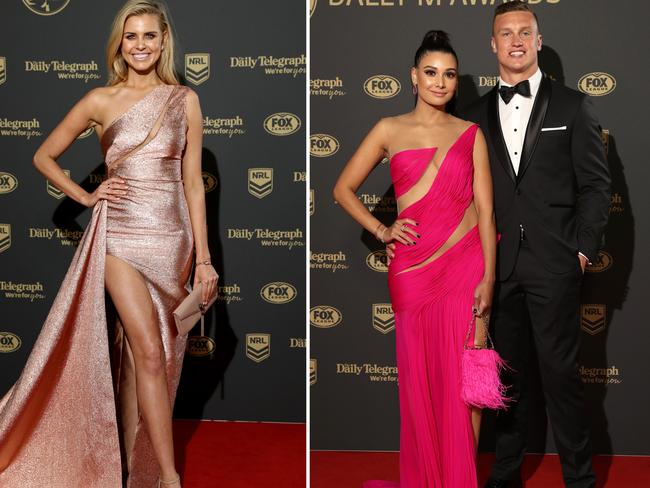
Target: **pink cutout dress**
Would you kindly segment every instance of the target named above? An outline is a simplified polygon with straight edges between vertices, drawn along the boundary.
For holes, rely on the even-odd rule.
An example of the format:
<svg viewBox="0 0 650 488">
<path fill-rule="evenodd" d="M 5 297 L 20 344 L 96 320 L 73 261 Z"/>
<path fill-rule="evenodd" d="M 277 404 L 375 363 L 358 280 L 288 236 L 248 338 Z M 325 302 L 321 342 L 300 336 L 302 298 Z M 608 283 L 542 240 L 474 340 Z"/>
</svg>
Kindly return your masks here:
<svg viewBox="0 0 650 488">
<path fill-rule="evenodd" d="M 398 219 L 409 218 L 420 224 L 415 229 L 421 236 L 414 247 L 396 243 L 395 256 L 389 267 L 388 284 L 396 322 L 396 339 L 401 423 L 400 430 L 400 482 L 366 481 L 363 488 L 477 488 L 475 450 L 470 411 L 460 397 L 461 364 L 463 344 L 472 315 L 473 293 L 484 273 L 483 255 L 477 225 L 433 261 L 412 270 L 407 269 L 427 260 L 446 242 L 461 222 L 473 198 L 473 145 L 478 126 L 473 125 L 464 131 L 449 149 L 426 195 L 400 212 Z M 392 157 L 390 169 L 397 199 L 417 183 L 431 163 L 438 148 L 420 148 L 398 152 Z"/>
<path fill-rule="evenodd" d="M 187 336 L 178 336 L 171 313 L 187 294 L 192 262 L 193 237 L 181 178 L 181 160 L 186 138 L 185 102 L 188 88 L 177 85 L 162 85 L 155 88 L 113 121 L 105 130 L 101 142 L 109 177 L 118 176 L 127 181 L 130 192 L 117 202 L 100 200 L 93 209 L 92 217 L 30 355 L 19 379 L 0 401 L 0 488 L 48 487 L 53 488 L 118 488 L 122 486 L 123 463 L 129 472 L 127 488 L 154 488 L 157 484 L 159 468 L 137 404 L 133 358 L 127 339 L 119 322 L 112 346 L 113 365 L 106 318 L 104 272 L 106 253 L 119 258 L 134 268 L 142 275 L 152 298 L 164 348 L 169 395 L 173 404 L 180 375 Z"/>
</svg>

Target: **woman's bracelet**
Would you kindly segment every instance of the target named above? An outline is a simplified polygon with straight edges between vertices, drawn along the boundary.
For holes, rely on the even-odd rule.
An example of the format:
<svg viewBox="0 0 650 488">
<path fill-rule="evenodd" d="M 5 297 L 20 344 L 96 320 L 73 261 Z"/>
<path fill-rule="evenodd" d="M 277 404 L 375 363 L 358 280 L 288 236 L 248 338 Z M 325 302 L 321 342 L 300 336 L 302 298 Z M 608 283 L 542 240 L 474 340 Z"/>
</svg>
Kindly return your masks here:
<svg viewBox="0 0 650 488">
<path fill-rule="evenodd" d="M 197 261 L 195 265 L 197 266 L 202 265 L 211 265 L 211 261 L 209 259 L 207 260 L 201 261 Z"/>
<path fill-rule="evenodd" d="M 380 223 L 375 230 L 374 234 L 375 234 L 376 239 L 383 243 L 385 243 L 384 238 L 383 240 L 383 235 L 386 229 L 387 228 L 383 225 L 385 224 Z M 379 231 L 382 226 L 383 227 L 383 231 L 382 229 L 381 234 Z"/>
</svg>

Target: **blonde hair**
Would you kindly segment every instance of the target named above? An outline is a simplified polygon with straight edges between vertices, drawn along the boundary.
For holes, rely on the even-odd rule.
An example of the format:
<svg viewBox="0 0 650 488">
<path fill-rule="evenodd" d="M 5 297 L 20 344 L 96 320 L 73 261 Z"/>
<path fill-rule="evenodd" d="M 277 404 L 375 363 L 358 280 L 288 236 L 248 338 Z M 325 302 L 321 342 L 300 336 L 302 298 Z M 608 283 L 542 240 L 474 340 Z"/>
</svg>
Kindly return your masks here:
<svg viewBox="0 0 650 488">
<path fill-rule="evenodd" d="M 167 37 L 159 59 L 156 65 L 156 72 L 159 78 L 166 84 L 179 84 L 174 65 L 174 38 L 170 18 L 167 10 L 162 2 L 150 0 L 128 0 L 117 14 L 113 22 L 107 45 L 108 86 L 113 86 L 127 79 L 128 66 L 121 53 L 121 46 L 124 29 L 124 25 L 129 17 L 147 14 L 152 14 L 158 17 L 161 31 Z"/>
</svg>

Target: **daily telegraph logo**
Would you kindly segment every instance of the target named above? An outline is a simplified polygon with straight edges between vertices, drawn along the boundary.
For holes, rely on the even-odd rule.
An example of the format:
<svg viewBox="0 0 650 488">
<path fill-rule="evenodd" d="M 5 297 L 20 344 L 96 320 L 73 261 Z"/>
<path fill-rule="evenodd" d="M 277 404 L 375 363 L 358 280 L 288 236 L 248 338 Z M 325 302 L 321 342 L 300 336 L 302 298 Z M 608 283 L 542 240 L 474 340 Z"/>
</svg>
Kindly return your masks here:
<svg viewBox="0 0 650 488">
<path fill-rule="evenodd" d="M 14 119 L 0 118 L 0 136 L 7 137 L 23 137 L 28 140 L 32 137 L 43 135 L 40 130 L 40 121 L 35 118 L 28 120 Z"/>
<path fill-rule="evenodd" d="M 216 188 L 218 184 L 216 176 L 209 172 L 203 171 L 202 173 L 202 177 L 204 188 L 205 193 L 208 193 L 212 191 Z"/>
<path fill-rule="evenodd" d="M 273 247 L 284 247 L 290 250 L 297 248 L 301 248 L 305 246 L 304 239 L 304 233 L 302 229 L 298 228 L 287 230 L 278 230 L 266 228 L 227 228 L 227 238 L 250 241 L 254 239 L 258 241 L 259 245 L 266 248 Z"/>
<path fill-rule="evenodd" d="M 343 316 L 341 312 L 334 307 L 325 305 L 311 307 L 310 314 L 310 323 L 314 326 L 320 328 L 331 328 L 341 323 Z"/>
<path fill-rule="evenodd" d="M 41 228 L 36 228 L 30 227 L 28 230 L 28 237 L 31 239 L 45 239 L 47 240 L 58 239 L 62 246 L 77 246 L 83 236 L 84 232 L 83 230 L 74 230 L 56 227 L 50 228 L 45 227 Z"/>
<path fill-rule="evenodd" d="M 47 193 L 51 196 L 57 199 L 62 199 L 65 195 L 65 193 L 52 184 L 49 180 L 48 181 L 47 179 L 46 184 Z M 64 169 L 63 170 L 67 177 L 70 177 L 70 170 Z"/>
<path fill-rule="evenodd" d="M 606 306 L 603 304 L 583 304 L 581 307 L 581 329 L 591 335 L 595 335 L 603 331 L 606 325 Z"/>
<path fill-rule="evenodd" d="M 365 194 L 365 193 L 358 196 L 359 200 L 367 207 L 370 212 L 385 213 L 396 213 L 397 209 L 397 202 L 395 197 L 391 196 L 372 194 Z"/>
<path fill-rule="evenodd" d="M 379 250 L 370 253 L 366 258 L 366 263 L 368 267 L 374 271 L 381 272 L 388 272 L 388 258 L 385 250 Z"/>
<path fill-rule="evenodd" d="M 17 188 L 18 184 L 18 180 L 13 174 L 5 172 L 0 172 L 0 194 L 5 194 L 13 192 Z"/>
<path fill-rule="evenodd" d="M 19 349 L 21 345 L 21 340 L 19 336 L 10 332 L 0 332 L 0 353 L 10 353 L 15 351 Z"/>
<path fill-rule="evenodd" d="M 395 318 L 391 303 L 379 303 L 372 305 L 372 319 L 373 327 L 378 331 L 385 334 L 395 329 Z"/>
<path fill-rule="evenodd" d="M 3 252 L 10 248 L 11 244 L 11 224 L 0 224 L 0 252 Z"/>
<path fill-rule="evenodd" d="M 185 76 L 188 81 L 197 86 L 206 81 L 210 75 L 210 53 L 189 53 L 185 55 Z"/>
<path fill-rule="evenodd" d="M 243 135 L 247 132 L 244 127 L 244 121 L 241 116 L 237 115 L 230 117 L 212 117 L 206 114 L 203 119 L 203 135 L 210 135 L 225 136 L 229 138 Z"/>
<path fill-rule="evenodd" d="M 0 85 L 2 85 L 6 80 L 6 58 L 4 57 L 0 57 Z"/>
<path fill-rule="evenodd" d="M 289 57 L 263 56 L 265 55 L 253 56 L 234 56 L 230 57 L 230 63 L 229 67 L 232 69 L 247 69 L 252 70 L 260 67 L 266 75 L 289 75 L 295 77 L 302 74 L 306 74 L 306 68 L 307 62 L 305 53 L 299 56 Z"/>
<path fill-rule="evenodd" d="M 584 75 L 578 82 L 578 86 L 579 90 L 591 96 L 602 96 L 607 95 L 614 91 L 616 87 L 616 80 L 612 75 L 602 72 L 594 72 Z"/>
<path fill-rule="evenodd" d="M 310 359 L 309 366 L 309 373 L 310 385 L 314 385 L 317 381 L 317 360 L 315 359 Z"/>
<path fill-rule="evenodd" d="M 349 269 L 350 267 L 347 263 L 347 255 L 341 251 L 335 252 L 322 252 L 310 251 L 310 269 L 328 270 L 334 273 L 339 270 L 344 271 Z"/>
<path fill-rule="evenodd" d="M 586 267 L 585 271 L 592 273 L 599 273 L 608 270 L 613 264 L 613 259 L 610 253 L 600 250 L 595 261 L 591 264 Z"/>
<path fill-rule="evenodd" d="M 4 295 L 4 299 L 23 299 L 32 302 L 38 299 L 43 299 L 46 297 L 44 293 L 44 287 L 42 283 L 38 281 L 36 282 L 24 282 L 0 281 L 0 290 Z M 2 224 L 0 224 L 0 237 L 2 234 Z M 0 246 L 2 246 L 1 239 L 0 240 Z"/>
<path fill-rule="evenodd" d="M 340 146 L 339 142 L 334 136 L 327 134 L 314 134 L 310 136 L 310 155 L 317 157 L 326 157 L 331 156 L 339 150 Z"/>
<path fill-rule="evenodd" d="M 276 304 L 285 304 L 290 302 L 297 296 L 297 291 L 295 287 L 289 283 L 283 282 L 272 282 L 263 286 L 260 291 L 260 295 L 262 299 L 269 303 Z"/>
<path fill-rule="evenodd" d="M 363 87 L 366 94 L 374 98 L 381 99 L 388 99 L 397 95 L 401 90 L 401 84 L 395 77 L 388 75 L 376 75 L 369 78 L 364 82 Z"/>
<path fill-rule="evenodd" d="M 481 87 L 492 87 L 497 86 L 499 78 L 500 77 L 496 76 L 492 75 L 493 76 L 478 76 L 478 86 Z"/>
<path fill-rule="evenodd" d="M 620 370 L 614 365 L 607 367 L 586 367 L 585 365 L 581 365 L 579 369 L 582 382 L 586 384 L 604 384 L 608 385 L 617 384 L 621 384 L 623 381 L 620 376 L 621 376 Z"/>
<path fill-rule="evenodd" d="M 59 80 L 80 80 L 86 83 L 91 80 L 98 80 L 102 77 L 99 73 L 99 64 L 94 60 L 83 62 L 70 62 L 63 60 L 24 60 L 25 72 L 30 72 L 47 74 L 53 72 Z"/>
<path fill-rule="evenodd" d="M 252 195 L 260 199 L 263 198 L 271 193 L 273 189 L 273 168 L 248 168 L 248 192 Z"/>
<path fill-rule="evenodd" d="M 253 333 L 251 334 L 246 334 L 246 356 L 255 362 L 259 363 L 266 359 L 270 356 L 271 348 L 271 334 Z"/>
<path fill-rule="evenodd" d="M 212 354 L 216 348 L 216 345 L 213 339 L 207 336 L 188 336 L 187 341 L 186 352 L 190 355 L 196 357 L 203 357 L 208 356 Z"/>
<path fill-rule="evenodd" d="M 343 85 L 343 81 L 338 75 L 334 78 L 327 79 L 317 78 L 310 78 L 310 96 L 319 96 L 326 97 L 331 100 L 335 97 L 338 97 L 346 95 Z"/>
<path fill-rule="evenodd" d="M 269 134 L 277 136 L 287 136 L 295 133 L 301 128 L 301 121 L 299 117 L 291 113 L 281 112 L 269 115 L 264 121 L 263 124 L 264 128 Z"/>
<path fill-rule="evenodd" d="M 622 214 L 625 210 L 623 203 L 623 198 L 621 194 L 617 192 L 612 192 L 610 199 L 610 206 L 609 211 L 610 215 L 613 214 Z"/>
<path fill-rule="evenodd" d="M 44 16 L 49 16 L 54 15 L 62 11 L 68 4 L 70 0 L 23 0 L 23 4 L 31 11 L 36 14 Z"/>
</svg>

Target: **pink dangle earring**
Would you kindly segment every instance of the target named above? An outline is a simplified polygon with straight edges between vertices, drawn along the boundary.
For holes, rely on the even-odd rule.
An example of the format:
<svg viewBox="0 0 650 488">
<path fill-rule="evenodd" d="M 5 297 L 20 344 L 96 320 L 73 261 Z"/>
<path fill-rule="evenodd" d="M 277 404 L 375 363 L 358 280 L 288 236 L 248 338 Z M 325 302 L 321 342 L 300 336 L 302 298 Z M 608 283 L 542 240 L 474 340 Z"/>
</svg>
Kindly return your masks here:
<svg viewBox="0 0 650 488">
<path fill-rule="evenodd" d="M 412 92 L 414 96 L 418 94 L 418 91 L 417 84 L 413 84 L 412 87 Z"/>
</svg>

